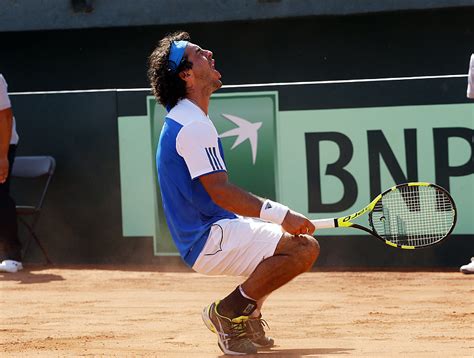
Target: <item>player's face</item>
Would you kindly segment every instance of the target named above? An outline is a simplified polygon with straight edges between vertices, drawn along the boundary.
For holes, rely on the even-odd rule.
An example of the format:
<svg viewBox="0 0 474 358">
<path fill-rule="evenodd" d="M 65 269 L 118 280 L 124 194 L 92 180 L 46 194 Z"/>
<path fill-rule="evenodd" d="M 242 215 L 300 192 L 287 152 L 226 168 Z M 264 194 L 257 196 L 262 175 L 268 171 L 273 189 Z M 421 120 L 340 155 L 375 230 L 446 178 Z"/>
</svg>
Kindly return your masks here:
<svg viewBox="0 0 474 358">
<path fill-rule="evenodd" d="M 210 50 L 205 50 L 193 43 L 189 43 L 185 51 L 189 61 L 193 63 L 193 66 L 191 71 L 193 75 L 194 84 L 199 86 L 208 87 L 213 92 L 222 86 L 221 75 L 215 68 L 215 61 L 213 58 L 213 54 Z"/>
</svg>

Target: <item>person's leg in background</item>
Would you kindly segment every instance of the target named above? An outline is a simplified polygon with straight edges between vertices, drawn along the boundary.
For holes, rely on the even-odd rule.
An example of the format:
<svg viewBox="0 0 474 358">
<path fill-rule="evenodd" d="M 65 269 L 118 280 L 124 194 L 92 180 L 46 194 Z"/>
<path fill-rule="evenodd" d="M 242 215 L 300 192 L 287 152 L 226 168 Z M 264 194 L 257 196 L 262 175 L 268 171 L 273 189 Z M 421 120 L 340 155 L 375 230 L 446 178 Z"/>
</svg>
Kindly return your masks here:
<svg viewBox="0 0 474 358">
<path fill-rule="evenodd" d="M 16 272 L 22 269 L 21 246 L 18 235 L 18 228 L 16 212 L 16 205 L 13 199 L 10 195 L 10 179 L 16 151 L 16 145 L 10 145 L 8 154 L 9 166 L 9 174 L 7 179 L 4 183 L 0 184 L 0 256 L 0 271 L 9 272 Z"/>
</svg>

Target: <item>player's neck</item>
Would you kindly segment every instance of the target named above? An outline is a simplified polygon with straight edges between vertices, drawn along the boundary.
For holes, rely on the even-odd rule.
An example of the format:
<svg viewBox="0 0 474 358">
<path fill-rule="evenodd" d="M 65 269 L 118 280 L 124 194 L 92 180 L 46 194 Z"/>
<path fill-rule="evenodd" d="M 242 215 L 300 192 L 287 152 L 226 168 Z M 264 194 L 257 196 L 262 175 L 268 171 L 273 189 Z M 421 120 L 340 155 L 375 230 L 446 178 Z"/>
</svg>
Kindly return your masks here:
<svg viewBox="0 0 474 358">
<path fill-rule="evenodd" d="M 203 111 L 205 115 L 208 115 L 208 113 L 210 98 L 209 96 L 202 96 L 195 93 L 191 93 L 187 95 L 187 99 L 194 103 L 197 106 Z"/>
</svg>

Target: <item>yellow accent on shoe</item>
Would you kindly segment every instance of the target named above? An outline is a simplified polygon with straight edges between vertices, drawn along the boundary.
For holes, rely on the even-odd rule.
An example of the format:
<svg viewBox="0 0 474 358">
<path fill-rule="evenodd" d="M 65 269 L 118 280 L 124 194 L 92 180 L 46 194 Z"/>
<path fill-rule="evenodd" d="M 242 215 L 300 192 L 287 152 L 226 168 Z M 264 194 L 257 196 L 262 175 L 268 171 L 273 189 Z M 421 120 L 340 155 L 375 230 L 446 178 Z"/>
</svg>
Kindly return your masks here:
<svg viewBox="0 0 474 358">
<path fill-rule="evenodd" d="M 257 354 L 257 349 L 246 336 L 246 323 L 250 317 L 245 316 L 241 316 L 233 318 L 232 319 L 221 315 L 217 312 L 217 307 L 220 301 L 216 301 L 203 309 L 202 316 L 203 321 L 207 328 L 218 335 L 218 346 L 225 354 L 236 355 Z"/>
</svg>

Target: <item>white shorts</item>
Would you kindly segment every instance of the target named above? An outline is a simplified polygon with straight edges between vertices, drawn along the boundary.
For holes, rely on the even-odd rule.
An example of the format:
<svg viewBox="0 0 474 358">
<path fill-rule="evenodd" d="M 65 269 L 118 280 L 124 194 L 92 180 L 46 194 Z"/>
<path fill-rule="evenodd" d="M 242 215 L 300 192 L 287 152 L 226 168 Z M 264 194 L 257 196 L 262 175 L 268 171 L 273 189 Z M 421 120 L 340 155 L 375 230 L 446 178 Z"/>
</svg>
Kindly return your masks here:
<svg viewBox="0 0 474 358">
<path fill-rule="evenodd" d="M 198 257 L 193 267 L 196 272 L 209 275 L 249 276 L 261 261 L 273 255 L 283 233 L 280 225 L 246 217 L 239 217 L 235 219 L 226 219 L 220 220 L 212 225 L 208 239 L 202 251 Z"/>
</svg>

